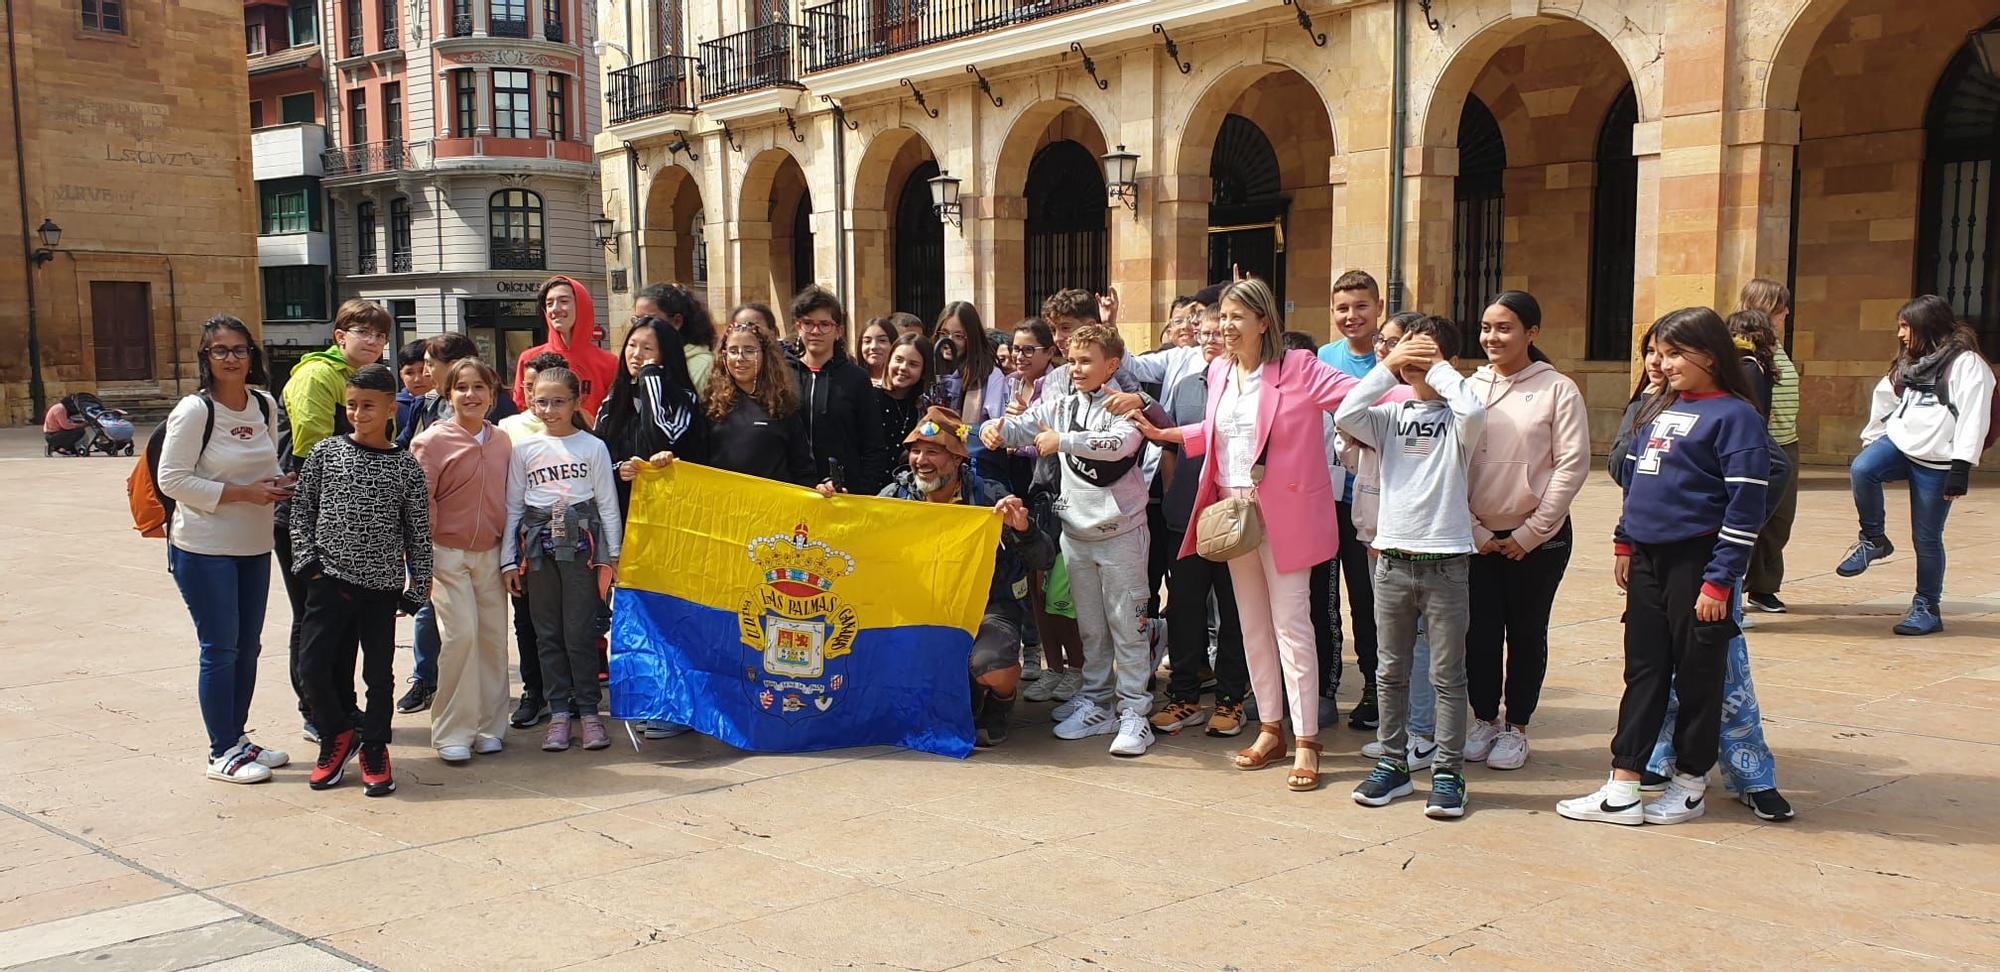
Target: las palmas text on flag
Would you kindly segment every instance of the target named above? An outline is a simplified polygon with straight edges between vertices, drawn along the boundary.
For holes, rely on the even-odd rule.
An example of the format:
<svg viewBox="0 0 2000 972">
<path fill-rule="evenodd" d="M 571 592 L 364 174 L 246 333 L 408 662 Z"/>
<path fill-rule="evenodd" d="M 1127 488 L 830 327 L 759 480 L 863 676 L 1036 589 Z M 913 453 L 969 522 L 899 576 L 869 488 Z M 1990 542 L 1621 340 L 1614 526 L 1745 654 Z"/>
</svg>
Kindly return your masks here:
<svg viewBox="0 0 2000 972">
<path fill-rule="evenodd" d="M 678 461 L 663 470 L 647 470 L 635 481 L 613 613 L 611 683 L 613 717 L 678 721 L 746 751 L 796 751 L 888 744 L 962 758 L 974 748 L 967 672 L 970 650 L 987 598 L 1001 521 L 988 507 L 863 497 L 823 497 L 811 490 Z"/>
</svg>

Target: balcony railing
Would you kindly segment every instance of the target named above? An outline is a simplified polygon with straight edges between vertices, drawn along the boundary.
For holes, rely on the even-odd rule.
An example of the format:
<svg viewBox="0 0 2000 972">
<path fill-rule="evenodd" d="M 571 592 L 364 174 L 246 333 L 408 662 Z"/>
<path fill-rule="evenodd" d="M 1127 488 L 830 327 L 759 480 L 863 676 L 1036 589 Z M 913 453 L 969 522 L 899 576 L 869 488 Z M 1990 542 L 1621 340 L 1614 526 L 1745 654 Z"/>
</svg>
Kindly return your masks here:
<svg viewBox="0 0 2000 972">
<path fill-rule="evenodd" d="M 809 72 L 852 64 L 931 44 L 1001 29 L 1012 25 L 1106 3 L 1111 0 L 835 0 L 805 9 L 805 24 L 813 41 L 804 66 Z"/>
<path fill-rule="evenodd" d="M 412 271 L 413 266 L 411 253 L 406 250 L 393 252 L 391 256 L 391 272 L 398 273 L 407 273 Z"/>
<path fill-rule="evenodd" d="M 402 139 L 384 141 L 326 149 L 322 154 L 322 161 L 326 177 L 332 177 L 401 170 L 410 166 L 410 155 Z"/>
<path fill-rule="evenodd" d="M 467 37 L 472 36 L 474 29 L 474 17 L 470 14 L 457 14 L 452 17 L 451 36 L 456 37 Z"/>
<path fill-rule="evenodd" d="M 694 57 L 669 55 L 610 72 L 607 96 L 612 125 L 673 112 L 692 112 L 695 108 L 694 83 L 698 62 Z"/>
<path fill-rule="evenodd" d="M 701 97 L 706 100 L 769 87 L 799 86 L 798 55 L 801 47 L 799 25 L 778 22 L 700 43 Z"/>
<path fill-rule="evenodd" d="M 358 274 L 372 274 L 378 272 L 378 262 L 376 254 L 368 253 L 358 256 Z"/>
<path fill-rule="evenodd" d="M 547 19 L 544 23 L 544 38 L 549 41 L 559 43 L 563 42 L 565 33 L 563 23 L 556 19 Z"/>
<path fill-rule="evenodd" d="M 365 41 L 362 35 L 357 34 L 346 37 L 346 57 L 359 57 L 365 55 Z"/>
<path fill-rule="evenodd" d="M 500 241 L 493 241 L 490 245 L 490 269 L 501 270 L 536 270 L 545 269 L 545 255 L 543 246 L 539 244 L 507 243 Z"/>
<path fill-rule="evenodd" d="M 400 49 L 399 33 L 397 27 L 392 23 L 383 28 L 381 40 L 381 49 L 386 51 Z"/>
<path fill-rule="evenodd" d="M 496 19 L 489 24 L 489 35 L 496 37 L 519 38 L 530 38 L 529 24 L 528 20 Z"/>
</svg>

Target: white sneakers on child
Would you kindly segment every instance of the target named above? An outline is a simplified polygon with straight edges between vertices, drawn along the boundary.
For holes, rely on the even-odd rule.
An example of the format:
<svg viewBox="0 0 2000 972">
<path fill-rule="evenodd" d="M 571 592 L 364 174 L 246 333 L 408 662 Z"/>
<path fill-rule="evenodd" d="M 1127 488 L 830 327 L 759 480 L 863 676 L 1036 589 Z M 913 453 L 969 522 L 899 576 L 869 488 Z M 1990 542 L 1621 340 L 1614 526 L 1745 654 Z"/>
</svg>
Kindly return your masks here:
<svg viewBox="0 0 2000 972">
<path fill-rule="evenodd" d="M 1697 777 L 1675 772 L 1665 791 L 1658 797 L 1645 803 L 1643 810 L 1644 823 L 1663 825 L 1683 823 L 1704 816 L 1706 809 L 1705 794 L 1706 776 Z"/>
<path fill-rule="evenodd" d="M 472 750 L 476 755 L 488 755 L 500 753 L 504 748 L 504 743 L 502 739 L 497 737 L 481 737 L 475 740 Z"/>
<path fill-rule="evenodd" d="M 1054 728 L 1054 736 L 1066 740 L 1075 740 L 1097 735 L 1109 734 L 1119 731 L 1119 720 L 1108 710 L 1081 696 L 1057 710 L 1059 715 L 1063 707 L 1071 709 Z"/>
<path fill-rule="evenodd" d="M 1144 754 L 1154 742 L 1154 734 L 1147 716 L 1131 709 L 1125 709 L 1119 713 L 1117 721 L 1117 733 L 1108 750 L 1111 755 L 1126 757 L 1136 757 Z"/>
<path fill-rule="evenodd" d="M 1515 770 L 1525 765 L 1529 752 L 1528 737 L 1520 728 L 1507 724 L 1492 743 L 1486 761 L 1487 767 L 1497 770 Z"/>
<path fill-rule="evenodd" d="M 1465 762 L 1482 762 L 1488 759 L 1492 749 L 1500 734 L 1500 730 L 1497 723 L 1474 719 L 1469 726 L 1462 757 Z"/>
<path fill-rule="evenodd" d="M 1637 826 L 1646 822 L 1643 813 L 1643 802 L 1639 793 L 1637 780 L 1619 780 L 1614 777 L 1609 778 L 1598 790 L 1586 796 L 1558 802 L 1557 810 L 1560 816 L 1574 820 L 1604 822 L 1624 825 Z"/>
<path fill-rule="evenodd" d="M 438 748 L 437 752 L 442 761 L 453 764 L 461 764 L 469 762 L 472 758 L 473 753 L 470 747 L 462 745 L 446 745 Z"/>
<path fill-rule="evenodd" d="M 267 781 L 271 775 L 270 768 L 257 761 L 256 747 L 240 742 L 221 755 L 207 762 L 206 774 L 209 779 L 233 783 L 246 784 Z"/>
</svg>

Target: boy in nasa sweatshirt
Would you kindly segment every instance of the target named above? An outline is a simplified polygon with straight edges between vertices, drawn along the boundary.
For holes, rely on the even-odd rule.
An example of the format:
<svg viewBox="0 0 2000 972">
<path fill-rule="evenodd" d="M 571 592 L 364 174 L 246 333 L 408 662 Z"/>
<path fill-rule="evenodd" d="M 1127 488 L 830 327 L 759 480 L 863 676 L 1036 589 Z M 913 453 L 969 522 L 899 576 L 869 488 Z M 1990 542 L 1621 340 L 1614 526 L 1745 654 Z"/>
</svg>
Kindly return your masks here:
<svg viewBox="0 0 2000 972">
<path fill-rule="evenodd" d="M 1461 817 L 1467 800 L 1461 767 L 1468 724 L 1463 639 L 1469 622 L 1468 557 L 1475 550 L 1467 471 L 1484 424 L 1484 409 L 1452 364 L 1461 342 L 1457 327 L 1449 320 L 1431 316 L 1405 325 L 1401 342 L 1352 391 L 1335 416 L 1340 433 L 1380 455 L 1380 502 L 1374 548 L 1380 553 L 1374 576 L 1378 647 L 1379 742 L 1384 755 L 1352 795 L 1362 805 L 1381 806 L 1413 792 L 1407 760 L 1408 681 L 1419 616 L 1425 623 L 1431 650 L 1429 678 L 1437 693 L 1437 728 L 1432 789 L 1426 813 L 1435 818 Z M 1409 385 L 1413 396 L 1404 402 L 1381 402 L 1401 381 Z"/>
</svg>

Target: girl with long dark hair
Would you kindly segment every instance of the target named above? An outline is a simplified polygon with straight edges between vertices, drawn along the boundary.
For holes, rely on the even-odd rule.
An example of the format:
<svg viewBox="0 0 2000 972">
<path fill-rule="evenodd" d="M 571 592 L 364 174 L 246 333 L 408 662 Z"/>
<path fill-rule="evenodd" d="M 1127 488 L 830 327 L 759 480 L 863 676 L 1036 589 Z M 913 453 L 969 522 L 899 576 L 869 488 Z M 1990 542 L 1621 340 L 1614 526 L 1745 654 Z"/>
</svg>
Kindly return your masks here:
<svg viewBox="0 0 2000 972">
<path fill-rule="evenodd" d="M 204 324 L 198 353 L 199 391 L 182 399 L 169 415 L 158 458 L 157 479 L 160 492 L 176 502 L 168 527 L 168 566 L 194 621 L 200 649 L 197 695 L 208 736 L 207 777 L 224 782 L 253 783 L 269 779 L 271 768 L 287 764 L 287 754 L 251 743 L 245 728 L 255 686 L 270 579 L 270 557 L 274 544 L 271 505 L 291 497 L 295 476 L 280 474 L 276 404 L 269 394 L 252 387 L 267 381 L 261 350 L 243 321 L 219 314 Z"/>
<path fill-rule="evenodd" d="M 881 419 L 883 442 L 880 452 L 886 462 L 876 475 L 881 482 L 890 482 L 903 464 L 903 441 L 931 400 L 927 397 L 933 390 L 933 360 L 931 343 L 920 334 L 904 334 L 892 342 L 882 381 L 873 391 Z"/>
<path fill-rule="evenodd" d="M 1917 557 L 1915 597 L 1904 619 L 1892 629 L 1899 635 L 1926 635 L 1944 630 L 1939 611 L 1945 567 L 1944 525 L 1953 501 L 1969 490 L 1969 475 L 1986 445 L 1995 385 L 1993 372 L 1980 353 L 1975 333 L 1957 319 L 1950 305 L 1937 295 L 1924 295 L 1911 300 L 1898 312 L 1897 333 L 1901 350 L 1873 392 L 1869 421 L 1860 434 L 1863 447 L 1850 466 L 1851 489 L 1860 524 L 1860 538 L 1837 569 L 1839 576 L 1854 577 L 1895 550 L 1885 533 L 1883 483 L 1905 480 L 1909 483 L 1912 537 Z"/>
<path fill-rule="evenodd" d="M 1627 454 L 1620 458 L 1625 501 L 1616 532 L 1615 580 L 1627 593 L 1624 642 L 1626 686 L 1612 743 L 1612 773 L 1596 792 L 1557 804 L 1565 818 L 1632 825 L 1681 823 L 1704 814 L 1707 773 L 1717 761 L 1728 645 L 1741 631 L 1731 616 L 1731 603 L 1767 511 L 1764 499 L 1771 467 L 1768 437 L 1725 323 L 1708 308 L 1686 308 L 1664 315 L 1652 329 L 1668 391 L 1644 401 Z M 1675 770 L 1662 796 L 1644 803 L 1638 793 L 1673 691 L 1679 699 L 1674 732 Z"/>
<path fill-rule="evenodd" d="M 620 364 L 595 430 L 619 465 L 618 496 L 621 510 L 629 511 L 630 480 L 637 473 L 637 463 L 663 450 L 682 458 L 705 463 L 709 454 L 709 429 L 690 370 L 683 339 L 686 332 L 674 328 L 656 317 L 637 320 L 626 334 L 620 357 Z"/>
</svg>

